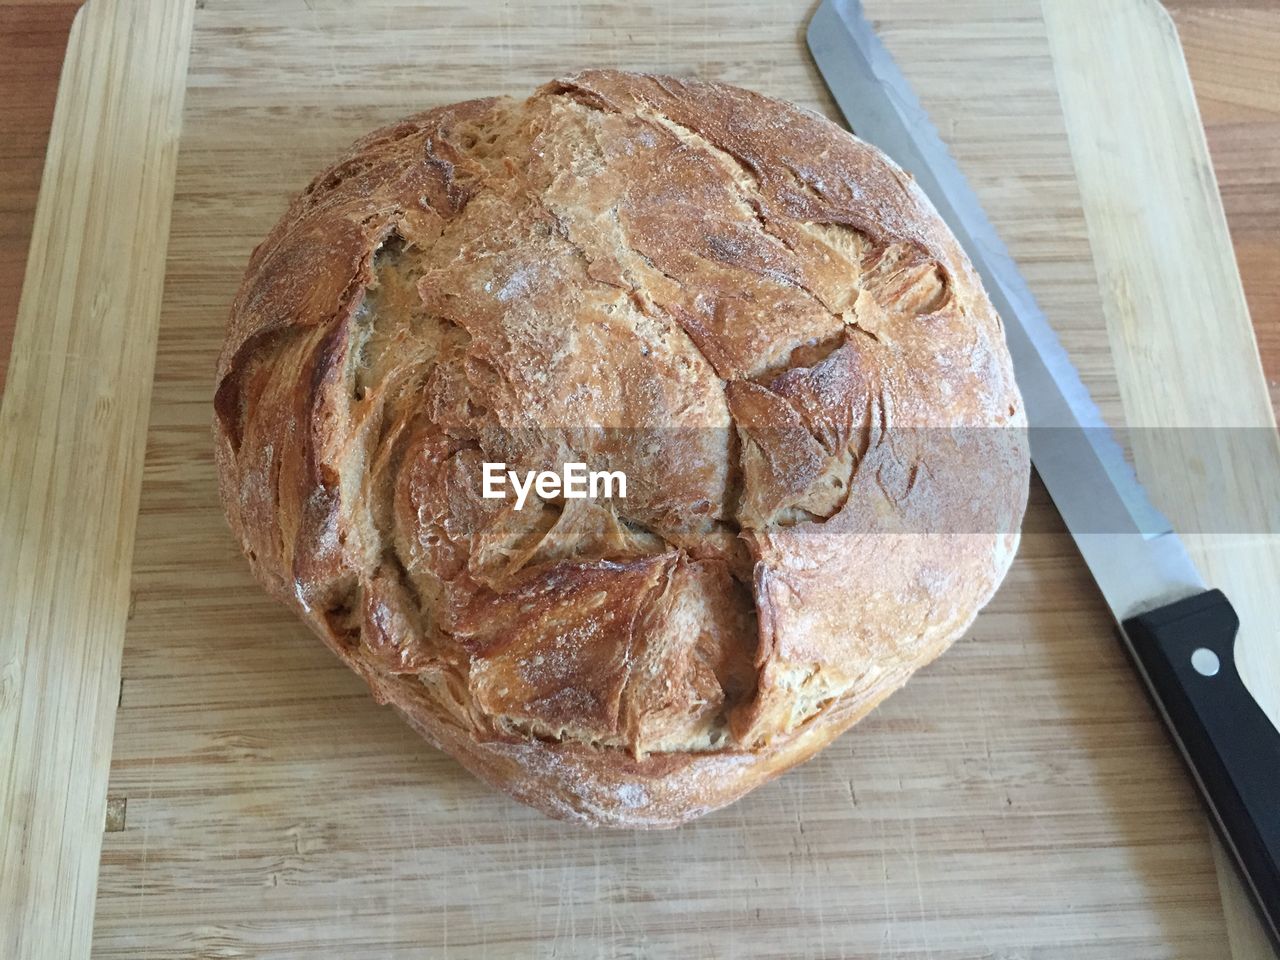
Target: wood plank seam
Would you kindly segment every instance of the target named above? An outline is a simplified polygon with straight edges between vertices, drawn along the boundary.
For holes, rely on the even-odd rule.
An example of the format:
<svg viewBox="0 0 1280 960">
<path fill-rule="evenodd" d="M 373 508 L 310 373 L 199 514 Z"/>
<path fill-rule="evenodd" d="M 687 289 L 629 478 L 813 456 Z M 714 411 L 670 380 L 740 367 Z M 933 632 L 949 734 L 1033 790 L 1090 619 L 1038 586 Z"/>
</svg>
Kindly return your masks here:
<svg viewBox="0 0 1280 960">
<path fill-rule="evenodd" d="M 192 4 L 133 0 L 92 0 L 77 13 L 69 38 L 37 208 L 0 422 L 0 577 L 8 592 L 0 620 L 0 952 L 5 958 L 81 958 L 89 953 L 124 627 L 192 20 Z"/>
<path fill-rule="evenodd" d="M 1200 116 L 1174 19 L 1158 0 L 1141 0 L 1123 9 L 1107 0 L 1044 0 L 1062 105 L 1085 211 L 1126 421 L 1135 430 L 1134 455 L 1138 476 L 1178 529 L 1198 532 L 1187 538 L 1189 551 L 1209 583 L 1228 592 L 1241 615 L 1242 628 L 1235 652 L 1242 677 L 1274 722 L 1280 714 L 1280 649 L 1268 642 L 1279 614 L 1269 585 L 1280 579 L 1280 543 L 1267 502 L 1280 482 L 1280 439 L 1274 438 L 1275 420 Z M 1233 867 L 1215 838 L 1212 842 L 1233 960 L 1271 957 L 1269 945 Z M 1250 524 L 1246 536 L 1215 535 L 1204 519 L 1216 499 L 1227 499 Z M 1270 430 L 1273 438 L 1261 453 L 1242 437 L 1253 430 Z M 1096 84 L 1092 66 L 1101 61 L 1117 65 L 1109 84 Z M 1197 328 L 1215 335 L 1211 345 L 1189 334 Z M 1207 473 L 1189 468 L 1197 460 L 1211 464 Z M 1183 256 L 1162 256 L 1164 250 L 1182 251 Z M 1212 432 L 1182 428 L 1216 426 Z M 1204 321 L 1191 327 L 1186 316 Z"/>
</svg>

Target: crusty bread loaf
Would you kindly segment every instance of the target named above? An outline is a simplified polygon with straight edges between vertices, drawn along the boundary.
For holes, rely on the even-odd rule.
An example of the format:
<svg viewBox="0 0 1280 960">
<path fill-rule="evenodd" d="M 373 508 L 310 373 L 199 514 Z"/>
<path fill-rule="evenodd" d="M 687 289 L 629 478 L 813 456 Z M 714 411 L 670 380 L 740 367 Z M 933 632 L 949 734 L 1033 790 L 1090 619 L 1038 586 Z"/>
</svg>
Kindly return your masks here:
<svg viewBox="0 0 1280 960">
<path fill-rule="evenodd" d="M 615 826 L 670 826 L 726 804 L 823 747 L 956 639 L 1000 583 L 1015 549 L 1029 478 L 1023 414 L 1000 324 L 962 252 L 914 182 L 876 150 L 809 112 L 730 86 L 595 70 L 546 85 L 527 100 L 481 99 L 428 111 L 368 136 L 306 189 L 254 254 L 232 310 L 216 386 L 216 454 L 227 515 L 257 577 L 419 731 L 484 779 L 553 816 Z M 481 462 L 555 471 L 570 460 L 627 474 L 626 499 L 531 498 L 524 508 L 481 496 Z"/>
</svg>

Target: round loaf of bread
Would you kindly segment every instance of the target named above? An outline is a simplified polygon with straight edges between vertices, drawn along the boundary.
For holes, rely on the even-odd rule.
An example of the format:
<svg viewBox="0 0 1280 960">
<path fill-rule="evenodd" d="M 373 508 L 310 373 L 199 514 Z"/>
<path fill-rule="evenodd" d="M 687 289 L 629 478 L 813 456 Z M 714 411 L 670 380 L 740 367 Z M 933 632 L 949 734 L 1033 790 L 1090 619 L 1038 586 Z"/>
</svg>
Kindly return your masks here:
<svg viewBox="0 0 1280 960">
<path fill-rule="evenodd" d="M 595 70 L 548 84 L 526 100 L 482 99 L 431 110 L 369 135 L 308 187 L 254 253 L 233 306 L 216 380 L 216 456 L 225 511 L 257 577 L 422 734 L 483 779 L 555 817 L 623 827 L 671 826 L 730 802 L 828 744 L 961 634 L 1004 577 L 1016 546 L 1029 475 L 1024 418 L 1000 324 L 963 253 L 913 180 L 880 153 L 816 114 L 731 86 Z M 569 462 L 626 475 L 626 496 L 571 497 L 535 487 L 526 498 L 485 496 L 485 464 L 560 473 Z"/>
</svg>

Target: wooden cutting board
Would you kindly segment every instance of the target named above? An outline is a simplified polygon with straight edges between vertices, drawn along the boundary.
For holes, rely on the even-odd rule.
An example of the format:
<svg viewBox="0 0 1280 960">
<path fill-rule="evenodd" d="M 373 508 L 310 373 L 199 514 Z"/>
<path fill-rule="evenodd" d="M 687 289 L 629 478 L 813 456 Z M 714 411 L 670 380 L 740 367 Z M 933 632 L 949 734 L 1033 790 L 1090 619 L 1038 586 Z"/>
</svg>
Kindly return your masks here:
<svg viewBox="0 0 1280 960">
<path fill-rule="evenodd" d="M 592 832 L 550 821 L 490 791 L 415 736 L 253 583 L 218 509 L 210 444 L 212 372 L 229 303 L 250 251 L 302 185 L 359 134 L 410 111 L 483 94 L 521 92 L 583 65 L 662 71 L 738 83 L 836 115 L 801 41 L 811 3 L 464 3 L 91 0 L 72 33 L 0 426 L 0 583 L 16 585 L 0 638 L 0 799 L 4 799 L 0 956 L 144 957 L 685 957 L 1261 958 L 1265 949 L 1184 774 L 1112 635 L 1108 616 L 1043 491 L 1035 485 L 1022 549 L 1006 584 L 963 641 L 817 759 L 725 810 L 671 833 Z M 866 5 L 965 169 L 1106 414 L 1117 425 L 1274 428 L 1193 98 L 1171 24 L 1152 0 L 876 0 Z M 1242 671 L 1274 719 L 1280 717 L 1275 496 L 1280 460 L 1273 433 L 1214 431 L 1215 452 L 1188 470 L 1189 430 L 1145 433 L 1134 443 L 1139 472 L 1174 519 L 1197 530 L 1208 504 L 1229 501 L 1250 533 L 1196 537 L 1197 560 L 1243 607 Z"/>
</svg>

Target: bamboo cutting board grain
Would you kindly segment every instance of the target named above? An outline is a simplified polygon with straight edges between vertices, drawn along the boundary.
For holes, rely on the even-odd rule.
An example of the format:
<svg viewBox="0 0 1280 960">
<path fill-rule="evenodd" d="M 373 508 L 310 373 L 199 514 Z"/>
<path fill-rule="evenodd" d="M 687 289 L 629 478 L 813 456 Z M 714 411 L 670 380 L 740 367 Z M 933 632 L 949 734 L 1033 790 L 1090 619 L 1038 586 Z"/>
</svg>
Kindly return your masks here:
<svg viewBox="0 0 1280 960">
<path fill-rule="evenodd" d="M 84 957 L 89 950 L 96 877 L 140 484 L 191 18 L 187 6 L 95 1 L 87 17 L 83 11 L 72 28 L 52 130 L 0 418 L 0 823 L 0 957 Z"/>
<path fill-rule="evenodd" d="M 591 832 L 546 820 L 483 787 L 368 697 L 362 684 L 253 584 L 218 509 L 210 442 L 212 371 L 228 306 L 250 251 L 301 186 L 359 134 L 408 112 L 471 96 L 522 92 L 576 66 L 601 65 L 671 72 L 739 83 L 834 114 L 800 40 L 810 3 L 478 3 L 198 0 L 195 5 L 108 796 L 108 833 L 79 832 L 101 855 L 92 950 L 97 957 L 570 957 L 1239 958 L 1261 956 L 1230 876 L 1223 880 L 1195 797 L 1113 637 L 1107 614 L 1044 494 L 1036 485 L 1022 549 L 1005 587 L 962 642 L 817 759 L 727 809 L 672 833 Z M 1212 426 L 1214 381 L 1171 390 L 1149 360 L 1175 364 L 1213 344 L 1213 376 L 1237 383 L 1229 423 L 1272 423 L 1239 291 L 1217 200 L 1176 39 L 1149 0 L 967 0 L 941 8 L 927 0 L 876 0 L 866 5 L 965 169 L 1110 420 Z M 0 902 L 22 905 L 18 956 L 84 955 L 39 943 L 38 934 L 83 924 L 94 893 L 50 870 L 42 881 L 81 905 L 74 917 L 6 878 Z M 1201 543 L 1221 585 L 1275 577 L 1275 538 L 1255 535 L 1245 543 Z M 1166 202 L 1174 189 L 1182 215 L 1163 223 L 1162 256 L 1141 258 L 1114 238 L 1141 227 L 1144 205 Z M 1212 294 L 1212 312 L 1149 312 L 1132 306 L 1179 296 L 1164 258 L 1179 257 L 1178 282 Z M 1264 695 L 1273 690 L 1277 658 L 1266 637 L 1248 648 L 1249 682 Z M 87 25 L 154 15 L 143 0 L 90 0 Z M 1162 506 L 1188 517 L 1200 492 L 1192 478 L 1161 483 Z M 1160 474 L 1173 454 L 1157 445 L 1135 451 L 1143 477 Z M 1150 153 L 1097 139 L 1145 123 Z M 41 695 L 19 672 L 16 703 Z M 1271 614 L 1260 590 L 1245 623 Z M 1117 82 L 1145 98 L 1101 98 Z M 182 20 L 165 27 L 185 54 Z M 1119 65 L 1105 45 L 1133 53 Z"/>
</svg>

